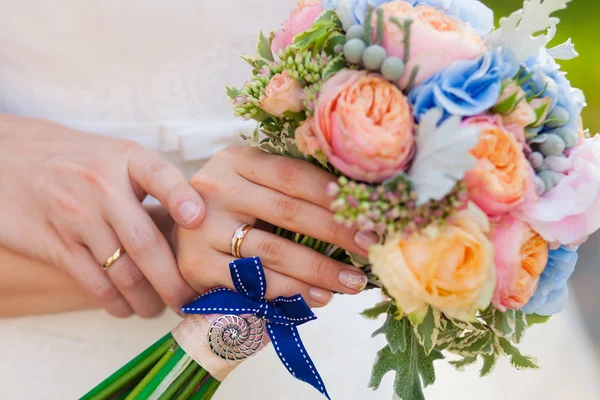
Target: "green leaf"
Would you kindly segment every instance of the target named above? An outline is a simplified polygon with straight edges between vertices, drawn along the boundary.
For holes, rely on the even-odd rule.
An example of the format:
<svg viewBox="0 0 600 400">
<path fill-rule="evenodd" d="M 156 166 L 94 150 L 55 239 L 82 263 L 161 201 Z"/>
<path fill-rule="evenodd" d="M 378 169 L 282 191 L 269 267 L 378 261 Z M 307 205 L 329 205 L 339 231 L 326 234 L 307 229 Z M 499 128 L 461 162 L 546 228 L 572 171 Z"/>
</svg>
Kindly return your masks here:
<svg viewBox="0 0 600 400">
<path fill-rule="evenodd" d="M 519 370 L 530 369 L 540 369 L 537 365 L 537 361 L 533 357 L 527 356 L 522 355 L 519 350 L 510 343 L 507 339 L 503 338 L 499 338 L 499 343 L 502 350 L 505 354 L 511 356 L 511 365 L 515 368 Z"/>
<path fill-rule="evenodd" d="M 376 389 L 379 387 L 383 378 L 389 371 L 396 371 L 395 386 L 396 394 L 403 400 L 424 400 L 422 388 L 434 383 L 435 379 L 435 370 L 433 364 L 435 360 L 444 359 L 443 355 L 438 351 L 433 351 L 431 354 L 427 355 L 415 336 L 409 323 L 406 323 L 404 327 L 405 334 L 408 340 L 408 344 L 405 351 L 392 352 L 388 345 L 379 352 L 372 373 L 372 377 L 368 387 Z"/>
<path fill-rule="evenodd" d="M 329 35 L 323 45 L 324 49 L 327 54 L 335 54 L 336 45 L 341 47 L 342 49 L 346 42 L 346 36 L 342 33 L 336 31 Z"/>
<path fill-rule="evenodd" d="M 268 39 L 261 31 L 259 35 L 257 46 L 257 51 L 258 55 L 265 59 L 270 61 L 274 61 L 274 57 L 271 48 L 271 44 L 274 37 L 274 33 L 273 31 Z"/>
<path fill-rule="evenodd" d="M 495 352 L 490 355 L 485 354 L 481 355 L 481 356 L 483 360 L 483 365 L 481 370 L 480 371 L 480 376 L 483 377 L 488 375 L 492 372 L 495 367 L 498 358 L 498 354 Z"/>
<path fill-rule="evenodd" d="M 447 346 L 447 350 L 462 356 L 473 356 L 481 354 L 491 354 L 494 352 L 493 339 L 493 333 L 488 331 L 484 333 L 472 333 L 459 340 L 452 342 Z"/>
<path fill-rule="evenodd" d="M 426 354 L 430 354 L 435 347 L 440 330 L 440 316 L 439 312 L 436 312 L 430 307 L 422 323 L 414 326 L 414 332 L 419 342 L 424 348 Z"/>
<path fill-rule="evenodd" d="M 520 343 L 523 337 L 528 326 L 528 321 L 527 323 L 526 315 L 521 311 L 516 311 L 515 314 L 515 328 L 514 339 L 516 343 Z"/>
<path fill-rule="evenodd" d="M 379 302 L 375 307 L 368 309 L 365 310 L 360 314 L 364 317 L 370 319 L 376 319 L 381 315 L 387 312 L 390 307 L 391 303 L 390 301 Z"/>
<path fill-rule="evenodd" d="M 387 318 L 383 326 L 373 333 L 373 337 L 381 334 L 385 335 L 390 349 L 393 353 L 406 351 L 407 347 L 407 342 L 406 329 L 410 330 L 412 335 L 411 323 L 405 318 L 397 319 L 397 308 L 392 305 L 387 311 Z"/>
<path fill-rule="evenodd" d="M 518 93 L 515 93 L 500 102 L 491 109 L 492 113 L 504 115 L 507 115 L 514 111 L 516 107 L 523 98 L 517 98 Z"/>
<path fill-rule="evenodd" d="M 504 337 L 509 337 L 514 335 L 515 329 L 516 324 L 513 310 L 508 310 L 505 312 L 499 311 L 501 310 L 494 309 L 492 316 L 492 322 L 491 327 L 494 332 L 499 336 Z"/>
<path fill-rule="evenodd" d="M 262 68 L 263 66 L 267 65 L 266 61 L 260 58 L 252 56 L 246 55 L 239 56 L 251 66 L 253 67 L 253 71 L 255 74 L 259 72 Z"/>
<path fill-rule="evenodd" d="M 548 316 L 543 316 L 535 314 L 527 314 L 526 317 L 527 325 L 530 326 L 538 324 L 543 324 L 547 323 L 550 319 L 552 317 Z"/>
<path fill-rule="evenodd" d="M 335 26 L 341 30 L 342 28 L 342 24 L 337 14 L 334 10 L 326 10 L 319 15 L 315 21 L 315 24 L 320 23 L 326 22 L 331 24 Z"/>
<path fill-rule="evenodd" d="M 343 57 L 338 57 L 331 62 L 327 64 L 322 73 L 322 78 L 324 82 L 326 80 L 338 72 L 347 67 L 347 63 Z"/>
<path fill-rule="evenodd" d="M 450 361 L 449 363 L 455 367 L 458 371 L 464 371 L 465 367 L 475 364 L 477 361 L 477 356 L 466 356 L 460 360 L 454 361 Z"/>
</svg>

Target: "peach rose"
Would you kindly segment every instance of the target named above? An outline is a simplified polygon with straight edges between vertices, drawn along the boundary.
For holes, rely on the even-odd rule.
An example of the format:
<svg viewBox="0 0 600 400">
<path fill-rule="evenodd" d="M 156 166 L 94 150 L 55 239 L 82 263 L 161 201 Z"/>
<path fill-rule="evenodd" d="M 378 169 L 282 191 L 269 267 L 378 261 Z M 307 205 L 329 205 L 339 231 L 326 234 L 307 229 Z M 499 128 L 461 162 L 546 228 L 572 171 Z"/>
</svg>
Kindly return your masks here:
<svg viewBox="0 0 600 400">
<path fill-rule="evenodd" d="M 323 10 L 321 3 L 321 0 L 301 0 L 292 12 L 288 20 L 284 22 L 282 27 L 277 33 L 272 43 L 271 48 L 274 54 L 277 54 L 291 44 L 292 44 L 294 36 L 295 36 L 307 30 L 312 25 Z"/>
<path fill-rule="evenodd" d="M 308 118 L 302 125 L 296 129 L 295 134 L 295 138 L 298 148 L 301 152 L 306 154 L 315 155 L 319 148 L 319 143 L 314 132 L 314 123 L 312 118 Z"/>
<path fill-rule="evenodd" d="M 467 24 L 437 8 L 421 5 L 414 7 L 405 2 L 395 1 L 380 6 L 384 11 L 384 22 L 382 44 L 389 56 L 395 56 L 403 60 L 405 55 L 404 31 L 389 19 L 394 18 L 401 22 L 412 20 L 410 28 L 409 56 L 406 71 L 399 81 L 400 87 L 404 89 L 408 86 L 413 69 L 419 67 L 414 84 L 419 84 L 439 71 L 459 60 L 470 60 L 475 59 L 482 55 L 486 49 L 484 43 L 477 32 Z"/>
<path fill-rule="evenodd" d="M 348 177 L 367 182 L 380 182 L 406 169 L 414 153 L 415 146 L 414 129 L 414 122 L 407 99 L 397 87 L 376 74 L 370 74 L 365 71 L 342 70 L 324 83 L 317 101 L 314 117 L 314 133 L 322 150 L 332 165 Z"/>
<path fill-rule="evenodd" d="M 286 112 L 299 112 L 303 110 L 303 88 L 298 81 L 290 77 L 286 70 L 282 73 L 276 74 L 270 81 L 265 90 L 265 94 L 260 103 L 261 108 L 265 111 L 276 116 L 281 116 Z"/>
<path fill-rule="evenodd" d="M 515 125 L 521 128 L 524 128 L 536 122 L 537 118 L 534 108 L 527 102 L 526 98 L 527 96 L 524 90 L 514 81 L 510 81 L 507 87 L 502 92 L 500 97 L 497 102 L 497 105 L 505 101 L 514 95 L 516 101 L 518 100 L 517 104 L 511 112 L 502 116 L 502 123 L 506 126 L 511 125 Z"/>
<path fill-rule="evenodd" d="M 411 235 L 401 234 L 388 238 L 384 245 L 378 245 L 370 247 L 369 258 L 373 266 L 373 271 L 381 280 L 386 290 L 405 314 L 418 321 L 424 317 L 430 305 L 441 311 L 448 316 L 462 320 L 474 320 L 476 311 L 488 308 L 494 290 L 496 274 L 493 263 L 494 252 L 492 243 L 486 235 L 490 228 L 487 216 L 471 202 L 466 209 L 457 213 L 442 226 L 430 226 L 419 232 Z"/>
<path fill-rule="evenodd" d="M 477 166 L 466 174 L 465 179 L 468 189 L 469 198 L 490 216 L 502 214 L 514 209 L 524 202 L 526 196 L 534 195 L 533 180 L 533 170 L 526 158 L 523 149 L 523 145 L 517 138 L 523 137 L 522 129 L 516 134 L 503 125 L 499 116 L 484 115 L 467 119 L 464 123 L 470 125 L 475 125 L 481 129 L 480 139 L 477 147 L 470 152 L 477 160 Z"/>
<path fill-rule="evenodd" d="M 534 294 L 540 277 L 548 262 L 549 244 L 527 224 L 510 216 L 506 216 L 495 227 L 493 240 L 495 248 L 495 256 L 494 260 L 497 276 L 496 286 L 492 301 L 495 307 L 502 311 L 509 309 L 519 310 L 525 306 Z"/>
</svg>

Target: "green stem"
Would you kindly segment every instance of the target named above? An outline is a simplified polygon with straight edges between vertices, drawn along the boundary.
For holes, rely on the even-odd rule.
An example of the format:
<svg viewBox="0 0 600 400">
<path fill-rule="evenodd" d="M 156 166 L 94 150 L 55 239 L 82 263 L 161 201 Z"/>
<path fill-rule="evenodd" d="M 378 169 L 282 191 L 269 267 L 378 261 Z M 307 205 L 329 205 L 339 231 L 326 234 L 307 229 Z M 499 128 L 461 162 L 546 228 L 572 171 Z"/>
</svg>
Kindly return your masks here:
<svg viewBox="0 0 600 400">
<path fill-rule="evenodd" d="M 298 233 L 296 233 L 293 240 L 294 242 L 299 243 L 301 235 Z"/>
<path fill-rule="evenodd" d="M 371 45 L 372 43 L 372 17 L 374 10 L 373 6 L 369 5 L 367 9 L 367 10 L 365 18 L 365 24 L 364 28 L 365 32 L 365 38 L 367 45 Z"/>
<path fill-rule="evenodd" d="M 304 236 L 300 243 L 302 245 L 307 246 L 309 241 L 310 237 L 306 235 L 304 235 Z"/>
<path fill-rule="evenodd" d="M 174 340 L 169 333 L 155 343 L 105 380 L 80 399 L 83 400 L 105 400 L 139 377 L 144 373 L 166 353 L 169 348 L 174 342 Z"/>
<path fill-rule="evenodd" d="M 178 346 L 169 350 L 174 352 L 171 357 L 143 389 L 139 395 L 139 399 L 146 399 L 152 395 L 157 388 L 173 369 L 178 363 L 186 353 Z"/>
<path fill-rule="evenodd" d="M 176 398 L 175 400 L 187 400 L 196 388 L 201 382 L 207 374 L 207 371 L 203 369 L 200 369 L 189 382 L 181 392 Z"/>
<path fill-rule="evenodd" d="M 175 395 L 181 388 L 196 372 L 200 367 L 196 362 L 192 362 L 178 378 L 171 385 L 159 398 L 159 400 L 168 400 L 175 396 Z"/>
<path fill-rule="evenodd" d="M 125 399 L 128 400 L 132 400 L 136 398 L 143 390 L 147 385 L 168 361 L 173 357 L 176 347 L 180 347 L 175 343 L 173 343 L 162 357 L 154 366 L 150 371 Z"/>
<path fill-rule="evenodd" d="M 210 400 L 220 384 L 220 382 L 212 378 L 206 382 L 199 390 L 190 397 L 190 400 Z"/>
<path fill-rule="evenodd" d="M 314 249 L 315 242 L 316 240 L 314 238 L 310 237 L 309 242 L 308 240 L 307 246 Z"/>
</svg>

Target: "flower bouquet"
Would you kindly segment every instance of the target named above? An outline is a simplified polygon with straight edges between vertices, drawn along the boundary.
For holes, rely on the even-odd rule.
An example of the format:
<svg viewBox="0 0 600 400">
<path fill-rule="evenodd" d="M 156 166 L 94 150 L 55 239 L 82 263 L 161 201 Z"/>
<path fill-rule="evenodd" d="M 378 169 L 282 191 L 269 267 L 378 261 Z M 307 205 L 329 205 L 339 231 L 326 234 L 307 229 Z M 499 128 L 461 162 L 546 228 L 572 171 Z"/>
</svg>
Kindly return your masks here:
<svg viewBox="0 0 600 400">
<path fill-rule="evenodd" d="M 384 325 L 373 334 L 386 337 L 387 345 L 377 354 L 370 384 L 375 390 L 387 372 L 396 372 L 395 393 L 404 400 L 424 399 L 422 388 L 435 382 L 434 361 L 453 355 L 452 363 L 458 370 L 481 361 L 481 376 L 491 373 L 498 359 L 506 355 L 517 369 L 538 368 L 534 358 L 522 354 L 516 347 L 530 326 L 544 322 L 564 308 L 568 282 L 577 261 L 577 247 L 600 227 L 600 140 L 582 129 L 581 112 L 585 102 L 582 91 L 572 88 L 556 61 L 578 56 L 570 41 L 549 49 L 559 20 L 551 14 L 567 7 L 568 0 L 525 0 L 522 9 L 500 20 L 500 26 L 493 31 L 493 12 L 476 0 L 302 0 L 279 31 L 259 36 L 256 56 L 243 57 L 253 68 L 252 76 L 242 88 L 227 88 L 237 116 L 259 122 L 251 143 L 272 154 L 306 160 L 339 177 L 327 187 L 337 222 L 380 235 L 380 244 L 370 247 L 368 260 L 305 236 L 277 228 L 277 234 L 364 269 L 369 279 L 368 288 L 380 288 L 387 299 L 364 312 L 367 318 L 386 316 Z M 324 383 L 303 347 L 295 326 L 315 318 L 300 296 L 267 301 L 260 259 L 235 260 L 230 268 L 236 290 L 215 289 L 182 309 L 191 316 L 170 334 L 83 398 L 104 398 L 209 399 L 230 370 L 270 342 L 291 374 L 309 383 L 328 397 Z"/>
</svg>

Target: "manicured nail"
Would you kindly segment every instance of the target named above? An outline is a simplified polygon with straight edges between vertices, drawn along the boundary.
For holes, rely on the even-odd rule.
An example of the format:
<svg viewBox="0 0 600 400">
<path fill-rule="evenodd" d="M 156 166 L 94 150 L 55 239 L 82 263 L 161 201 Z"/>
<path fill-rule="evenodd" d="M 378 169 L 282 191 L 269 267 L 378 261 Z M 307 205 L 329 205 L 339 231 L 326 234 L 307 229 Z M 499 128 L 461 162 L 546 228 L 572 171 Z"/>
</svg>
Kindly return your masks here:
<svg viewBox="0 0 600 400">
<path fill-rule="evenodd" d="M 340 283 L 346 287 L 357 291 L 361 291 L 365 289 L 368 282 L 368 280 L 365 274 L 361 272 L 349 270 L 344 270 L 339 273 L 339 279 Z"/>
<path fill-rule="evenodd" d="M 354 240 L 358 247 L 368 252 L 369 247 L 379 242 L 379 236 L 374 233 L 361 232 L 357 232 L 354 237 Z"/>
<path fill-rule="evenodd" d="M 180 207 L 179 212 L 183 223 L 186 225 L 192 222 L 199 216 L 200 212 L 200 208 L 196 203 L 189 201 L 185 201 Z"/>
<path fill-rule="evenodd" d="M 309 296 L 315 301 L 322 304 L 328 304 L 332 301 L 333 297 L 333 293 L 330 291 L 320 288 L 319 288 L 314 287 L 309 290 Z"/>
</svg>

